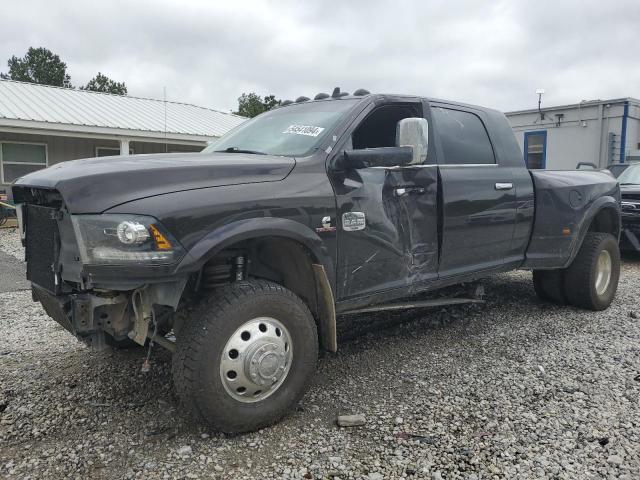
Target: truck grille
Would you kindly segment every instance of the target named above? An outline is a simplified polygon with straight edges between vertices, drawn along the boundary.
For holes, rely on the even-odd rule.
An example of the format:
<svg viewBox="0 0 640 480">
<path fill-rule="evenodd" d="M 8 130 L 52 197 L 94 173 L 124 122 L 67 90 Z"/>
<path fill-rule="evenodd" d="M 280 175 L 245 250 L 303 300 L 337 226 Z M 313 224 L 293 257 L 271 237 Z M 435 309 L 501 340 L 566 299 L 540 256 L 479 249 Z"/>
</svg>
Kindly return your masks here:
<svg viewBox="0 0 640 480">
<path fill-rule="evenodd" d="M 32 282 L 51 292 L 56 293 L 55 271 L 59 248 L 59 236 L 57 224 L 55 217 L 56 209 L 34 205 L 26 205 L 25 212 L 26 241 L 27 278 Z"/>
</svg>

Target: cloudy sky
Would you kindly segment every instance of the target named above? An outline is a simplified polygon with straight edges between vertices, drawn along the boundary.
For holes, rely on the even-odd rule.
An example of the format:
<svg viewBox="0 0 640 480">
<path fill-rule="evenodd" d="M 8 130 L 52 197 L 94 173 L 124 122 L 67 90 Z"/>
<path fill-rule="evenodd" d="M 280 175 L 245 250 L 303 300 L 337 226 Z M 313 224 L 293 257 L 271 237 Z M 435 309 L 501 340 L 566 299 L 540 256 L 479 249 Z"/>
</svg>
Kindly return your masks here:
<svg viewBox="0 0 640 480">
<path fill-rule="evenodd" d="M 546 89 L 544 104 L 574 103 L 584 99 L 640 96 L 640 0 L 519 1 L 373 1 L 243 1 L 237 0 L 61 1 L 3 0 L 0 13 L 5 20 L 0 31 L 0 71 L 6 72 L 6 61 L 12 55 L 23 56 L 29 46 L 45 46 L 65 60 L 74 85 L 84 84 L 99 71 L 127 84 L 130 95 L 160 98 L 166 85 L 168 98 L 227 111 L 236 108 L 239 94 L 251 91 L 284 99 L 327 91 L 338 85 L 350 93 L 361 86 L 375 92 L 412 93 L 482 104 L 505 110 L 535 107 L 537 87 Z"/>
</svg>

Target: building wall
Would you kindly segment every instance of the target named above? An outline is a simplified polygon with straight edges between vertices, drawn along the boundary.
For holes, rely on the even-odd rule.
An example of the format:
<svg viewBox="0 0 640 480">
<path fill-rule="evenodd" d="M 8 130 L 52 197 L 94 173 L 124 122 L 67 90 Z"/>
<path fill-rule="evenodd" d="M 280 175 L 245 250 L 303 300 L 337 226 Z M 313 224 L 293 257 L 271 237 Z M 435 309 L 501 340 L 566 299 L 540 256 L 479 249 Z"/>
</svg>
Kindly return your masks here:
<svg viewBox="0 0 640 480">
<path fill-rule="evenodd" d="M 627 157 L 639 159 L 640 157 L 640 105 L 631 104 L 629 108 L 629 112 L 627 132 L 626 149 L 626 153 Z"/>
<path fill-rule="evenodd" d="M 524 151 L 524 142 L 525 132 L 547 131 L 546 169 L 575 169 L 578 162 L 590 162 L 603 167 L 612 162 L 619 162 L 621 157 L 621 139 L 624 105 L 621 101 L 605 102 L 589 102 L 581 106 L 574 106 L 543 109 L 546 119 L 541 119 L 537 111 L 514 112 L 506 114 L 513 128 L 520 146 Z M 627 155 L 637 150 L 640 139 L 640 108 L 635 103 L 630 103 L 627 121 L 627 134 L 625 150 Z M 563 118 L 558 118 L 557 114 L 562 114 Z M 613 137 L 608 136 L 612 133 Z"/>
<path fill-rule="evenodd" d="M 15 133 L 0 130 L 0 142 L 13 142 L 42 143 L 47 145 L 47 165 L 51 166 L 62 161 L 95 157 L 97 148 L 102 147 L 112 148 L 119 151 L 120 145 L 119 141 L 98 139 L 43 135 Z M 167 151 L 176 152 L 196 152 L 202 150 L 205 146 L 193 145 L 183 145 L 158 143 L 144 142 L 131 142 L 130 147 L 134 154 L 159 153 Z M 2 177 L 0 172 L 0 191 L 4 190 L 6 185 L 1 183 Z"/>
</svg>

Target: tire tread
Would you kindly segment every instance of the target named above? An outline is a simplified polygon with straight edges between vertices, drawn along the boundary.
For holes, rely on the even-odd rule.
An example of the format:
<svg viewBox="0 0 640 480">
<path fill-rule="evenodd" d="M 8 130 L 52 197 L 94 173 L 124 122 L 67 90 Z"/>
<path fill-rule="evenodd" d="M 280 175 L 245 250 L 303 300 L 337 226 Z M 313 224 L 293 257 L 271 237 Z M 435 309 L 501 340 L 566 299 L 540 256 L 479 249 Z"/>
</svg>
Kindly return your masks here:
<svg viewBox="0 0 640 480">
<path fill-rule="evenodd" d="M 203 349 L 207 348 L 202 330 L 215 329 L 227 316 L 232 314 L 235 307 L 247 298 L 257 295 L 271 295 L 284 296 L 295 304 L 312 320 L 315 345 L 317 346 L 317 332 L 313 317 L 306 304 L 295 294 L 279 284 L 264 280 L 248 280 L 221 287 L 205 298 L 201 300 L 183 326 L 177 339 L 172 368 L 172 373 L 175 390 L 181 406 L 198 421 L 211 424 L 210 420 L 203 412 L 199 406 L 208 401 L 204 394 L 198 373 L 201 367 L 199 357 Z M 239 432 L 251 430 L 272 424 L 286 413 L 289 405 L 285 405 L 278 413 L 257 427 L 253 424 L 249 424 L 240 419 L 233 420 L 231 428 L 227 428 L 228 431 Z M 305 392 L 306 386 L 295 398 L 296 404 Z M 313 358 L 317 359 L 317 348 Z"/>
</svg>

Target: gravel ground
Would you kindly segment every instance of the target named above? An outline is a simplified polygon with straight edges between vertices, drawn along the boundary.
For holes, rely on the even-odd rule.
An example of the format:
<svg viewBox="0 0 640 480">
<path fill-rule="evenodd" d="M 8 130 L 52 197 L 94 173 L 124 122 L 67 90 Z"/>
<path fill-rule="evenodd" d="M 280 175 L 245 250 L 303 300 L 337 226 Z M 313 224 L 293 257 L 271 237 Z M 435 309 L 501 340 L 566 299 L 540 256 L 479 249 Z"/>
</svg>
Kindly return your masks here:
<svg viewBox="0 0 640 480">
<path fill-rule="evenodd" d="M 140 373 L 144 353 L 138 350 L 95 353 L 82 346 L 44 314 L 26 291 L 0 294 L 0 323 L 5 331 L 0 339 L 0 478 L 347 478 L 425 478 L 429 479 L 554 478 L 567 479 L 640 478 L 640 310 L 637 299 L 640 288 L 640 258 L 626 258 L 616 302 L 608 311 L 597 313 L 546 305 L 535 298 L 529 273 L 521 272 L 499 276 L 486 282 L 488 306 L 380 315 L 347 316 L 340 319 L 340 353 L 321 357 L 316 378 L 299 408 L 277 425 L 256 433 L 232 437 L 202 430 L 176 413 L 170 375 L 170 355 L 154 349 L 150 373 Z M 367 423 L 363 427 L 341 428 L 334 423 L 339 414 L 364 414 Z M 2 233 L 2 250 L 7 251 L 5 240 L 12 238 Z"/>
<path fill-rule="evenodd" d="M 14 257 L 20 261 L 24 261 L 24 249 L 20 241 L 16 228 L 0 228 L 0 251 L 1 251 Z"/>
</svg>

